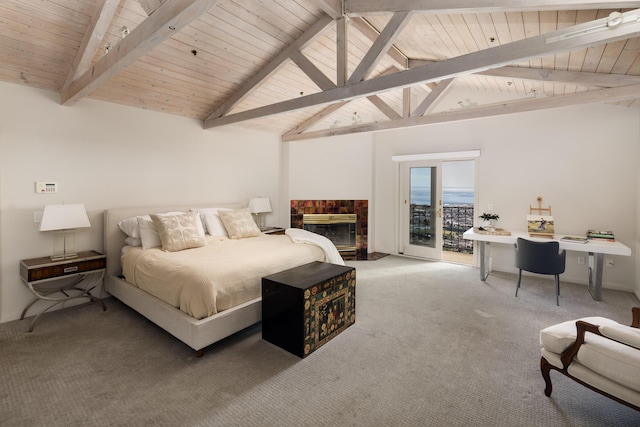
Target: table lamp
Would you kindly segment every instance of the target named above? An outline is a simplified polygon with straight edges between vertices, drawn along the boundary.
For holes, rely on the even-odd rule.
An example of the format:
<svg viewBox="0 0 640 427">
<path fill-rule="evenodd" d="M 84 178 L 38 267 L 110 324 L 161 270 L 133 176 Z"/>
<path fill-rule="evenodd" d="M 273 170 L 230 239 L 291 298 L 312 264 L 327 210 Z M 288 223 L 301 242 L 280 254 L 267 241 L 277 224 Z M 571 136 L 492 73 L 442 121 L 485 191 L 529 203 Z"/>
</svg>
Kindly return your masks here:
<svg viewBox="0 0 640 427">
<path fill-rule="evenodd" d="M 76 258 L 77 254 L 75 251 L 75 229 L 90 227 L 91 225 L 86 212 L 84 204 L 63 204 L 59 205 L 45 205 L 40 226 L 40 231 L 55 231 L 54 238 L 54 252 L 50 259 L 53 261 Z"/>
<path fill-rule="evenodd" d="M 264 223 L 264 219 L 262 214 L 265 213 L 272 212 L 270 202 L 268 198 L 254 198 L 249 200 L 249 208 L 250 212 L 256 216 L 256 223 L 261 230 L 265 230 Z"/>
</svg>

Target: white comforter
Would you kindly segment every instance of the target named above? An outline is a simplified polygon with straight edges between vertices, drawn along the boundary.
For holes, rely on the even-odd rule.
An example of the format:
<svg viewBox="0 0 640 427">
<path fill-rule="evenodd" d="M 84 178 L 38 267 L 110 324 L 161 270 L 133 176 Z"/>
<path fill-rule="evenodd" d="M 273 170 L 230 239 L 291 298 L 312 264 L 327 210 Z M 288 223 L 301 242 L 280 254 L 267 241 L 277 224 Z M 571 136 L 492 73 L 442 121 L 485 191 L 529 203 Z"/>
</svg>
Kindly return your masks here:
<svg viewBox="0 0 640 427">
<path fill-rule="evenodd" d="M 166 252 L 158 248 L 144 250 L 138 247 L 130 248 L 122 257 L 123 273 L 127 281 L 198 319 L 204 318 L 261 296 L 261 277 L 315 261 L 327 261 L 323 249 L 314 244 L 294 243 L 287 235 L 264 235 L 262 236 L 235 240 L 223 237 L 207 237 L 207 246 L 175 252 Z"/>
<path fill-rule="evenodd" d="M 316 245 L 322 249 L 325 255 L 327 262 L 340 265 L 345 265 L 344 261 L 339 252 L 331 240 L 321 235 L 303 229 L 293 228 L 285 230 L 285 234 L 289 236 L 293 242 L 300 243 L 304 243 Z"/>
</svg>

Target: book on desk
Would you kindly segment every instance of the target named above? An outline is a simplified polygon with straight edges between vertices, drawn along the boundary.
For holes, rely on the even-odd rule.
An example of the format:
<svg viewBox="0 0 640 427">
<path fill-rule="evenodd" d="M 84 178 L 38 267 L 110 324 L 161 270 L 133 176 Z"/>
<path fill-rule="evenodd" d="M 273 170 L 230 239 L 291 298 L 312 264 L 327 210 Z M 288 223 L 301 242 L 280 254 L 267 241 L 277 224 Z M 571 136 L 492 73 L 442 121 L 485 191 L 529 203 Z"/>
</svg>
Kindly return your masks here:
<svg viewBox="0 0 640 427">
<path fill-rule="evenodd" d="M 613 232 L 611 231 L 604 231 L 589 229 L 587 232 L 587 238 L 591 240 L 606 241 L 615 242 L 615 237 Z"/>
<path fill-rule="evenodd" d="M 564 236 L 560 239 L 563 241 L 574 243 L 579 243 L 584 244 L 588 243 L 589 239 L 587 237 L 577 236 Z"/>
</svg>

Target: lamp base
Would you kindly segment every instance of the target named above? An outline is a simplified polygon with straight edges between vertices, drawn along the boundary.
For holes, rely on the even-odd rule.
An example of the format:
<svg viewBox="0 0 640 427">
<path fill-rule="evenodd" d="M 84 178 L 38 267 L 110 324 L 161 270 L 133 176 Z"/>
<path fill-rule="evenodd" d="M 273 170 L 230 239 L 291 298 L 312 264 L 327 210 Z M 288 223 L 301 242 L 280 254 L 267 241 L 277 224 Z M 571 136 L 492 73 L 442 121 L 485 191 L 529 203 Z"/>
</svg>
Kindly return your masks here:
<svg viewBox="0 0 640 427">
<path fill-rule="evenodd" d="M 53 255 L 50 257 L 52 261 L 59 261 L 77 258 L 75 239 L 75 230 L 63 230 L 61 231 L 57 231 L 54 235 L 54 248 Z"/>
<path fill-rule="evenodd" d="M 254 221 L 261 231 L 263 231 L 267 228 L 264 225 L 264 219 L 262 214 L 260 213 L 256 213 L 252 215 L 256 216 L 255 217 Z"/>
</svg>

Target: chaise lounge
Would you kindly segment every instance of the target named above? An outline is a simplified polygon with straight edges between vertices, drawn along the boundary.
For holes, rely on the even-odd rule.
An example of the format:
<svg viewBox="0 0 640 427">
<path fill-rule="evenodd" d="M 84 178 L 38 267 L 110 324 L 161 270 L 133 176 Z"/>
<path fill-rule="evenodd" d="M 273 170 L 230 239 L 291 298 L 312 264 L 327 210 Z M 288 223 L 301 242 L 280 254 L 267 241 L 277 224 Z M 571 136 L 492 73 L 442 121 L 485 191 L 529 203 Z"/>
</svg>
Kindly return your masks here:
<svg viewBox="0 0 640 427">
<path fill-rule="evenodd" d="M 545 395 L 550 396 L 552 392 L 550 373 L 552 369 L 599 393 L 634 409 L 640 411 L 640 307 L 633 307 L 631 326 L 626 326 L 609 319 L 601 317 L 589 317 L 565 322 L 543 329 L 540 333 L 540 340 L 542 357 L 540 362 L 542 375 L 546 384 Z"/>
</svg>

